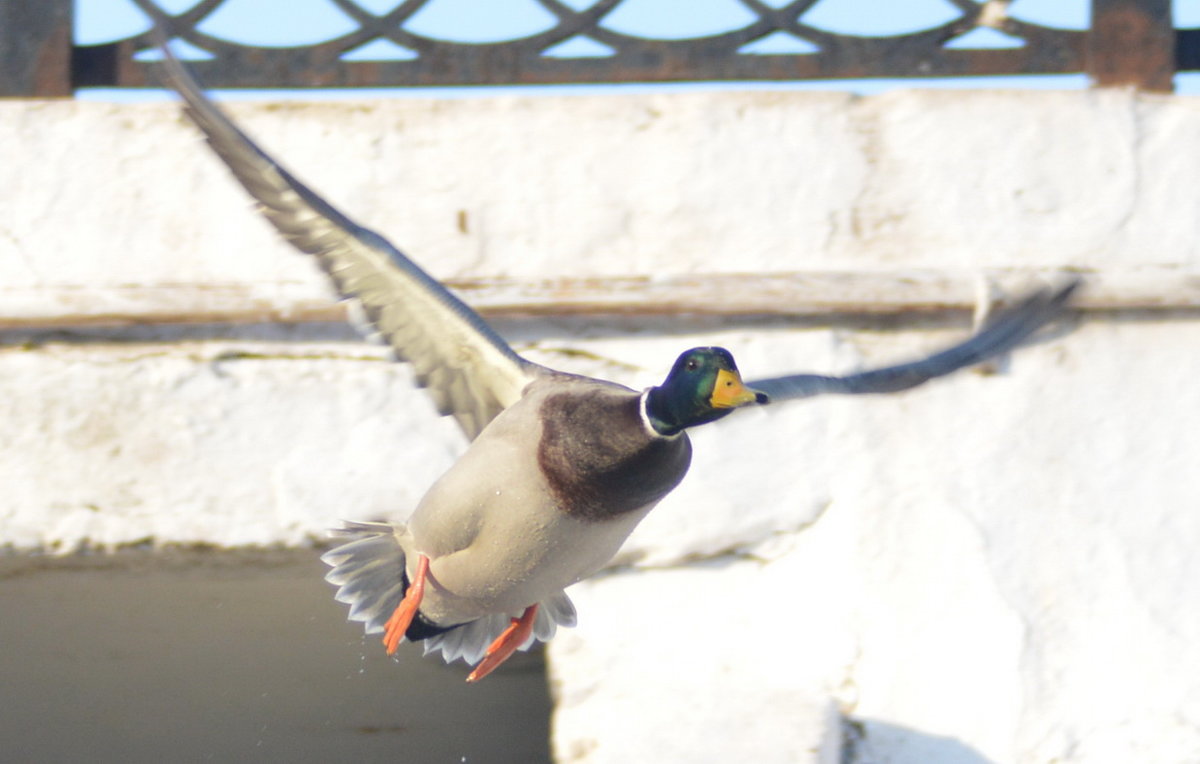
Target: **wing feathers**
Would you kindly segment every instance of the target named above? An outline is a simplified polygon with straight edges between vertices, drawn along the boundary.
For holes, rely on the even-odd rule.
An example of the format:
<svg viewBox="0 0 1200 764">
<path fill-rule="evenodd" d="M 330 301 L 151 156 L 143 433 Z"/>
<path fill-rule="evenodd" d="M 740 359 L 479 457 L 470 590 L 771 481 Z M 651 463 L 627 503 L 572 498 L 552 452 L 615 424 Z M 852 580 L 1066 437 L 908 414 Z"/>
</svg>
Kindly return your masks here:
<svg viewBox="0 0 1200 764">
<path fill-rule="evenodd" d="M 208 99 L 183 66 L 164 49 L 169 82 L 186 102 L 184 112 L 202 131 L 211 147 L 255 200 L 260 211 L 292 246 L 315 257 L 342 297 L 360 303 L 366 318 L 401 359 L 413 364 L 418 384 L 429 387 L 440 413 L 453 415 L 471 439 L 499 412 L 516 401 L 529 382 L 547 370 L 520 357 L 475 312 L 377 234 L 353 223 L 269 157 Z"/>
<path fill-rule="evenodd" d="M 940 352 L 916 361 L 845 376 L 829 376 L 802 374 L 749 382 L 750 387 L 766 394 L 772 403 L 829 393 L 852 394 L 888 393 L 901 391 L 964 367 L 979 363 L 1016 347 L 1044 325 L 1060 315 L 1080 282 L 1076 280 L 1056 289 L 1038 290 L 1013 307 L 997 315 L 978 333 L 967 340 Z"/>
<path fill-rule="evenodd" d="M 203 130 L 209 144 L 258 203 L 263 214 L 295 248 L 314 255 L 343 297 L 359 301 L 367 318 L 399 358 L 412 364 L 418 385 L 427 387 L 440 413 L 453 415 L 471 439 L 502 410 L 516 401 L 531 380 L 550 371 L 521 358 L 474 312 L 380 236 L 353 223 L 287 172 L 253 143 L 206 97 L 185 69 L 166 51 L 171 84 L 186 102 L 185 113 Z M 794 375 L 748 383 L 776 402 L 829 393 L 856 394 L 897 392 L 1012 349 L 1061 312 L 1079 282 L 1072 282 L 1056 290 L 1040 290 L 1002 314 L 969 340 L 920 360 L 846 376 Z"/>
</svg>

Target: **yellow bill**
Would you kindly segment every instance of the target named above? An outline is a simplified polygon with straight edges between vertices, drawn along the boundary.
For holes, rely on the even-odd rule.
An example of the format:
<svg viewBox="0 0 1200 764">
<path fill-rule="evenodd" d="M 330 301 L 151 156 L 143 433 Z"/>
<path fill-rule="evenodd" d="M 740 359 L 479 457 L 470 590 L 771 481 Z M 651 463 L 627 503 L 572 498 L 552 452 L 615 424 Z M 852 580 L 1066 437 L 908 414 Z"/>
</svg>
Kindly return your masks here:
<svg viewBox="0 0 1200 764">
<path fill-rule="evenodd" d="M 717 374 L 716 383 L 709 403 L 715 408 L 733 408 L 754 403 L 759 399 L 760 394 L 744 385 L 738 372 L 720 369 Z"/>
</svg>

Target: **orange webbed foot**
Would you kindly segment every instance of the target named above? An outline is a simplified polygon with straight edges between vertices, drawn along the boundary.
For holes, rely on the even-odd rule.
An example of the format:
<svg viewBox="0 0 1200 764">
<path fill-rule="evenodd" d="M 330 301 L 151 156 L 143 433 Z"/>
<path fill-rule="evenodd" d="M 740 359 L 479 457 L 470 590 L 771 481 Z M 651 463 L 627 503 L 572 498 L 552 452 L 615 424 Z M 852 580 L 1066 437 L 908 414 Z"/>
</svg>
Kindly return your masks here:
<svg viewBox="0 0 1200 764">
<path fill-rule="evenodd" d="M 513 619 L 508 627 L 487 649 L 484 657 L 468 677 L 466 682 L 476 682 L 484 678 L 504 662 L 525 643 L 532 633 L 539 605 L 535 604 L 527 608 L 519 619 Z"/>
<path fill-rule="evenodd" d="M 414 619 L 422 601 L 430 564 L 429 557 L 419 554 L 417 570 L 403 599 L 385 625 L 385 634 L 382 640 L 388 655 L 394 654 L 400 642 Z"/>
</svg>

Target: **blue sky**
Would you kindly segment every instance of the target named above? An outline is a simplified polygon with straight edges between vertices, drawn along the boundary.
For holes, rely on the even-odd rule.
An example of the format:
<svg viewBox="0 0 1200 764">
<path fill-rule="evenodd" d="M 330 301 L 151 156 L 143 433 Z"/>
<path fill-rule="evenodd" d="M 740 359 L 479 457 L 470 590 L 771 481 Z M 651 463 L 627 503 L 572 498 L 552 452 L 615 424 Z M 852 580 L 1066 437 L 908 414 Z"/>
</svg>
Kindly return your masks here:
<svg viewBox="0 0 1200 764">
<path fill-rule="evenodd" d="M 285 46 L 318 42 L 348 33 L 356 26 L 327 0 L 228 0 L 198 27 L 206 33 L 232 41 L 258 45 Z M 552 16 L 532 0 L 432 0 L 404 26 L 414 33 L 467 42 L 489 42 L 533 34 L 552 25 Z M 742 26 L 754 17 L 736 0 L 626 0 L 604 20 L 605 25 L 617 31 L 653 37 L 691 37 L 718 33 Z M 944 0 L 822 0 L 803 17 L 806 23 L 836 32 L 867 35 L 890 35 L 925 29 L 959 17 L 956 9 Z M 601 88 L 678 89 L 692 88 L 831 89 L 868 93 L 899 87 L 1002 87 L 1077 89 L 1088 85 L 1082 74 L 1044 77 L 956 78 L 941 80 L 877 80 L 792 83 L 703 83 L 691 85 L 561 86 L 522 88 L 539 92 Z M 127 0 L 76 0 L 75 39 L 83 45 L 114 41 L 145 30 L 149 21 Z M 1027 21 L 1064 28 L 1085 28 L 1089 21 L 1090 0 L 1014 0 L 1009 7 L 1010 14 Z M 495 92 L 495 88 L 425 89 L 366 91 L 269 91 L 269 97 L 311 98 L 419 95 L 469 96 L 483 92 Z M 1175 0 L 1175 22 L 1180 27 L 1200 27 L 1200 0 Z M 103 100 L 141 100 L 166 96 L 157 93 L 99 90 L 82 92 L 81 97 Z M 1177 91 L 1184 94 L 1200 93 L 1200 74 L 1178 76 Z M 370 12 L 382 13 L 396 6 L 399 0 L 355 0 Z M 179 12 L 193 6 L 198 0 L 156 0 L 167 12 Z M 1012 44 L 997 33 L 983 32 L 975 40 L 976 46 Z M 263 98 L 266 92 L 225 93 L 237 98 Z M 577 9 L 590 6 L 597 0 L 563 0 Z M 782 5 L 786 0 L 765 0 L 770 5 Z"/>
</svg>

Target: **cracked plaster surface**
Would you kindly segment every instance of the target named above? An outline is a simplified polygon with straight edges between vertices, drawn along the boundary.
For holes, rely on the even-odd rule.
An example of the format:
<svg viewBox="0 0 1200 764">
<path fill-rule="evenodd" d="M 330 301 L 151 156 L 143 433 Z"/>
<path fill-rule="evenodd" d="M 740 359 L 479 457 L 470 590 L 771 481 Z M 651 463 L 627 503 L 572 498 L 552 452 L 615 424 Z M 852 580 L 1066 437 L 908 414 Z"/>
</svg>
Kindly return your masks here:
<svg viewBox="0 0 1200 764">
<path fill-rule="evenodd" d="M 853 762 L 1200 761 L 1197 490 L 1197 328 L 1192 313 L 1096 316 L 1013 357 L 992 377 L 969 374 L 890 399 L 828 399 L 742 416 L 697 432 L 693 474 L 631 537 L 614 571 L 576 589 L 581 623 L 550 646 L 560 761 L 698 760 L 830 761 L 851 729 Z M 898 93 L 862 100 L 836 94 L 689 94 L 559 101 L 530 99 L 230 108 L 267 147 L 361 222 L 387 234 L 434 273 L 517 277 L 825 270 L 1068 268 L 1191 273 L 1200 259 L 1196 225 L 1200 101 L 1106 93 Z M 451 423 L 437 419 L 406 373 L 363 346 L 320 342 L 284 330 L 260 343 L 159 340 L 4 346 L 1 352 L 0 544 L 61 551 L 135 543 L 308 544 L 341 517 L 402 517 L 463 444 Z M 287 293 L 327 294 L 315 271 L 277 242 L 170 107 L 0 103 L 0 143 L 30 156 L 1 199 L 0 295 L 20 309 L 59 286 L 65 303 L 104 299 L 104 288 L 232 285 L 266 301 Z M 657 382 L 679 350 L 693 344 L 726 344 L 750 378 L 797 370 L 840 371 L 920 353 L 964 331 L 929 321 L 916 332 L 819 325 L 607 330 L 550 321 L 519 333 L 532 359 L 641 386 Z M 103 182 L 63 185 L 63 167 Z"/>
</svg>

